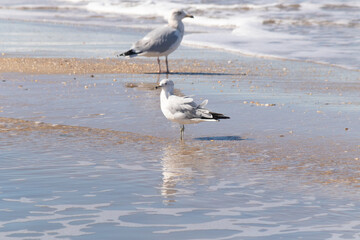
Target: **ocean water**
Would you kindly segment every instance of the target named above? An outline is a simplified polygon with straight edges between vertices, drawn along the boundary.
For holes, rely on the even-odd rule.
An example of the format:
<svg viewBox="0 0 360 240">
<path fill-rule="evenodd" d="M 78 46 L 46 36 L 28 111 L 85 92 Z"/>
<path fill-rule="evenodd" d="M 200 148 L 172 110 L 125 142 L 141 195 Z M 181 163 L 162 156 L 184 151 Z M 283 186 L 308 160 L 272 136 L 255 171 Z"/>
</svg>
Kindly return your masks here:
<svg viewBox="0 0 360 240">
<path fill-rule="evenodd" d="M 106 28 L 129 28 L 133 31 L 140 31 L 144 33 L 155 27 L 163 24 L 170 10 L 174 8 L 184 8 L 194 15 L 195 19 L 185 19 L 186 33 L 183 44 L 194 46 L 215 48 L 260 57 L 273 57 L 285 59 L 293 59 L 333 64 L 359 70 L 360 58 L 360 3 L 356 1 L 299 0 L 287 1 L 265 1 L 261 0 L 249 1 L 201 1 L 191 0 L 181 1 L 173 0 L 169 1 L 157 0 L 140 1 L 100 0 L 59 0 L 53 1 L 39 0 L 35 1 L 15 0 L 3 0 L 0 4 L 0 18 L 33 21 L 100 26 Z"/>
</svg>

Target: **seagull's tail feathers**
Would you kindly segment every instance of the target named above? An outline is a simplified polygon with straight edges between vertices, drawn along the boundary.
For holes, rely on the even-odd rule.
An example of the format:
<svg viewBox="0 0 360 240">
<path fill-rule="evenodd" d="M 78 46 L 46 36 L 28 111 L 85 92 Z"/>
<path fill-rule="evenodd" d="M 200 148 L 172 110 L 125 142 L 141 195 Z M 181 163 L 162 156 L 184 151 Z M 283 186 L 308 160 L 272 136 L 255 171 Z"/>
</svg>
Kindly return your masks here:
<svg viewBox="0 0 360 240">
<path fill-rule="evenodd" d="M 196 111 L 197 116 L 201 116 L 199 117 L 204 121 L 218 121 L 221 119 L 229 119 L 231 118 L 220 113 L 210 112 L 208 109 L 204 108 L 207 105 L 208 101 L 206 98 L 197 108 Z"/>
<path fill-rule="evenodd" d="M 117 57 L 123 56 L 130 57 L 134 57 L 141 53 L 142 52 L 137 52 L 133 49 L 131 49 L 123 53 L 117 55 Z"/>
<path fill-rule="evenodd" d="M 231 118 L 220 113 L 218 113 L 210 112 L 210 111 L 206 109 L 200 108 L 201 109 L 197 109 L 197 115 L 204 121 L 219 121 L 221 119 L 229 119 Z M 205 104 L 206 106 L 207 101 L 206 100 L 201 104 Z"/>
</svg>

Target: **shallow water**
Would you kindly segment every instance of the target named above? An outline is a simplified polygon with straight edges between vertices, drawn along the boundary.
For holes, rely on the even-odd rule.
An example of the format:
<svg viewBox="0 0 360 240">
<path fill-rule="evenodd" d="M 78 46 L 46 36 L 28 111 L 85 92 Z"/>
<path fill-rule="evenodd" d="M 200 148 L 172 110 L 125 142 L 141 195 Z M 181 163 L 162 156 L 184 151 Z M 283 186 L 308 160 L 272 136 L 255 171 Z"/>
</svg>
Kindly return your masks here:
<svg viewBox="0 0 360 240">
<path fill-rule="evenodd" d="M 357 198 L 353 199 L 342 196 L 323 195 L 315 192 L 314 184 L 304 185 L 285 171 L 269 171 L 267 162 L 254 162 L 249 160 L 263 155 L 261 153 L 245 151 L 241 154 L 229 151 L 227 144 L 196 141 L 182 145 L 172 141 L 147 140 L 128 140 L 124 142 L 117 142 L 122 139 L 115 134 L 109 141 L 109 136 L 102 137 L 95 133 L 84 133 L 74 130 L 67 133 L 49 132 L 10 133 L 9 137 L 4 138 L 7 134 L 1 133 L 1 156 L 2 162 L 0 182 L 1 202 L 0 233 L 1 239 L 97 239 L 101 238 L 114 239 L 135 239 L 139 238 L 156 239 L 285 239 L 293 238 L 319 239 L 356 239 L 359 235 L 360 222 L 358 216 L 360 207 Z M 245 148 L 243 144 L 237 144 L 237 148 Z"/>
<path fill-rule="evenodd" d="M 101 133 L 97 130 L 90 131 L 79 128 L 66 129 L 66 133 L 56 130 L 36 130 L 37 123 L 27 123 L 35 125 L 33 131 L 21 132 L 21 124 L 18 124 L 18 131 L 1 132 L 1 156 L 2 162 L 0 182 L 1 202 L 0 233 L 1 239 L 97 239 L 101 238 L 114 239 L 134 239 L 145 236 L 149 239 L 284 239 L 292 238 L 323 239 L 342 239 L 359 237 L 359 207 L 358 198 L 316 193 L 316 184 L 305 185 L 297 176 L 291 176 L 291 171 L 269 170 L 272 161 L 254 159 L 267 157 L 260 151 L 247 149 L 245 140 L 229 143 L 221 141 L 212 142 L 193 141 L 189 144 L 179 144 L 172 140 L 137 138 L 128 137 L 124 142 L 120 132 Z"/>
</svg>

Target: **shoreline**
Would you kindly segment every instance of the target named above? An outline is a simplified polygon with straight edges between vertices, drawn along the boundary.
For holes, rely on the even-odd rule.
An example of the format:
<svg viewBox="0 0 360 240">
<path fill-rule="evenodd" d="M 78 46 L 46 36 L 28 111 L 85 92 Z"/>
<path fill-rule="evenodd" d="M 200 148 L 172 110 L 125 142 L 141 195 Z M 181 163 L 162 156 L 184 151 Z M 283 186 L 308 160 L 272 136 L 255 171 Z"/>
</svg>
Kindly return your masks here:
<svg viewBox="0 0 360 240">
<path fill-rule="evenodd" d="M 318 61 L 314 60 L 304 60 L 292 58 L 287 58 L 279 56 L 273 55 L 269 55 L 258 53 L 247 53 L 243 51 L 239 50 L 230 49 L 225 47 L 217 46 L 213 46 L 203 45 L 195 43 L 190 42 L 186 43 L 185 41 L 184 45 L 192 48 L 207 49 L 208 49 L 212 51 L 220 52 L 225 51 L 225 52 L 230 54 L 239 55 L 252 58 L 259 59 L 281 61 L 285 61 L 302 63 L 306 63 L 324 66 L 326 67 L 330 67 L 339 68 L 345 70 L 357 72 L 360 72 L 360 69 L 353 67 L 325 62 Z"/>
<path fill-rule="evenodd" d="M 65 70 L 56 70 L 46 72 L 41 70 L 21 69 L 22 66 L 17 61 L 27 61 L 28 65 L 35 61 L 39 64 L 44 64 L 43 67 L 50 67 L 42 61 L 37 59 L 45 59 L 49 61 L 53 61 L 54 67 L 59 68 L 55 65 L 63 63 L 64 67 L 67 61 L 77 65 L 73 72 L 80 73 L 148 73 L 148 72 L 157 73 L 157 69 L 156 58 L 137 57 L 136 59 L 114 58 L 114 51 L 124 51 L 130 47 L 133 41 L 144 35 L 144 31 L 138 31 L 128 27 L 115 28 L 111 30 L 107 29 L 103 34 L 104 35 L 103 44 L 107 46 L 100 45 L 101 48 L 105 48 L 106 51 L 101 53 L 93 48 L 92 43 L 96 47 L 97 42 L 93 42 L 86 38 L 88 34 L 92 34 L 101 29 L 101 26 L 94 25 L 54 22 L 46 22 L 33 20 L 25 21 L 17 19 L 6 19 L 3 21 L 14 24 L 13 28 L 19 27 L 24 27 L 26 31 L 41 31 L 41 25 L 49 29 L 53 27 L 61 28 L 52 33 L 40 33 L 38 41 L 44 41 L 44 38 L 53 38 L 49 34 L 56 36 L 62 31 L 78 31 L 84 35 L 79 36 L 79 39 L 71 39 L 70 44 L 74 44 L 74 53 L 67 51 L 69 46 L 66 39 L 63 47 L 67 55 L 58 50 L 46 47 L 47 43 L 50 46 L 57 43 L 50 40 L 44 42 L 46 46 L 36 45 L 34 50 L 39 52 L 28 53 L 23 51 L 18 52 L 10 51 L 2 50 L 0 58 L 0 72 L 16 72 L 16 67 L 5 67 L 1 65 L 7 64 L 5 59 L 12 61 L 15 65 L 20 66 L 19 70 L 23 72 L 44 74 L 49 73 L 70 73 L 71 69 Z M 193 52 L 201 54 L 204 52 L 211 52 L 215 55 L 226 55 L 225 58 L 217 56 L 213 58 L 218 65 L 220 59 L 227 62 L 227 58 L 231 59 L 236 58 L 245 59 L 249 58 L 252 61 L 269 61 L 292 62 L 300 64 L 307 64 L 321 67 L 336 68 L 343 70 L 360 73 L 360 69 L 332 63 L 313 60 L 306 60 L 270 55 L 244 52 L 239 50 L 233 50 L 225 47 L 214 45 L 204 45 L 184 40 L 183 45 L 169 57 L 170 65 L 170 71 L 172 71 L 171 64 L 174 60 L 174 65 L 179 65 L 183 68 L 178 70 L 183 72 L 185 65 L 182 61 L 184 59 L 191 64 L 198 62 L 210 61 L 209 56 L 202 57 L 188 58 L 186 57 Z M 94 68 L 93 72 L 83 69 L 86 61 Z M 142 65 L 142 69 L 135 69 L 134 64 Z M 14 46 L 22 47 L 21 42 L 16 42 Z M 120 68 L 112 68 L 114 64 L 120 64 Z M 180 53 L 181 49 L 188 54 L 186 55 Z M 50 57 L 46 55 L 46 51 L 51 52 Z M 106 43 L 108 37 L 113 40 Z M 32 23 L 38 26 L 29 27 Z M 99 67 L 104 67 L 104 70 L 100 70 Z M 223 66 L 226 67 L 226 63 L 222 63 Z M 82 69 L 76 69 L 78 66 Z M 128 71 L 124 68 L 130 68 Z M 184 50 L 184 46 L 188 48 Z M 163 65 L 163 58 L 161 60 Z"/>
</svg>

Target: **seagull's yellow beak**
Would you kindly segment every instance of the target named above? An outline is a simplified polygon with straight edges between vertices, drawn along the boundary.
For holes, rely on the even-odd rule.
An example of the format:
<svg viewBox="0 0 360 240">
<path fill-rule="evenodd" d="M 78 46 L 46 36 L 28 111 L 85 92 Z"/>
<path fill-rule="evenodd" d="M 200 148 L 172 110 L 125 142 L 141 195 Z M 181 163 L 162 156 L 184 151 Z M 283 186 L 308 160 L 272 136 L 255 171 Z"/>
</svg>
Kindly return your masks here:
<svg viewBox="0 0 360 240">
<path fill-rule="evenodd" d="M 188 14 L 184 17 L 193 18 L 194 18 L 194 16 L 189 14 Z"/>
</svg>

